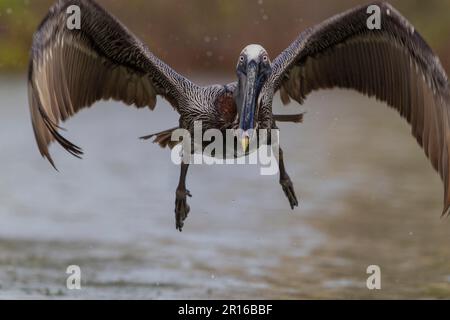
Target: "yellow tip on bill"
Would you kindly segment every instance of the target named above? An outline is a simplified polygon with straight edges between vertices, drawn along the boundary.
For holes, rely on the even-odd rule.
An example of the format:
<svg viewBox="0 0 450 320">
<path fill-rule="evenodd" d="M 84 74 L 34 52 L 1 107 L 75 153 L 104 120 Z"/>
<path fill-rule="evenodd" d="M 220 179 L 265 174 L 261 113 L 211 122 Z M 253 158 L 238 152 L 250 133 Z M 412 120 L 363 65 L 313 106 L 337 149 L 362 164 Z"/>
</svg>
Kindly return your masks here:
<svg viewBox="0 0 450 320">
<path fill-rule="evenodd" d="M 247 152 L 249 145 L 249 137 L 246 137 L 242 138 L 241 142 L 242 148 L 244 152 Z"/>
</svg>

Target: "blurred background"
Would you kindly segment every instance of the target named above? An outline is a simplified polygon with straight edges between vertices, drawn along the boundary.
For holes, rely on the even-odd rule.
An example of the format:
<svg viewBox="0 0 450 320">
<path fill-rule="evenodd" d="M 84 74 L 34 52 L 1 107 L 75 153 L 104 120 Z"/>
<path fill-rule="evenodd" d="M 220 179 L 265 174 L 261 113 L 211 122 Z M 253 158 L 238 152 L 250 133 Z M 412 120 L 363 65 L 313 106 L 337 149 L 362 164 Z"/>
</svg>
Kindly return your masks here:
<svg viewBox="0 0 450 320">
<path fill-rule="evenodd" d="M 308 0 L 282 0 L 278 1 L 264 0 L 241 1 L 237 0 L 193 0 L 189 1 L 161 0 L 149 1 L 133 0 L 97 0 L 101 4 L 118 17 L 161 58 L 169 62 L 178 70 L 185 73 L 207 72 L 214 73 L 221 72 L 230 73 L 242 48 L 249 43 L 260 43 L 274 56 L 286 48 L 298 35 L 301 31 L 337 13 L 368 1 L 348 0 L 337 1 L 327 0 L 314 1 Z M 23 72 L 26 68 L 29 48 L 32 34 L 53 0 L 0 0 L 0 71 L 9 72 Z M 446 67 L 450 67 L 450 21 L 449 17 L 450 1 L 442 0 L 421 1 L 417 0 L 392 0 L 392 4 L 408 17 L 440 55 Z"/>
<path fill-rule="evenodd" d="M 178 117 L 163 100 L 155 112 L 125 108 L 114 102 L 102 102 L 65 124 L 68 138 L 86 149 L 84 161 L 71 158 L 55 145 L 51 150 L 60 172 L 56 172 L 40 156 L 36 148 L 29 118 L 25 74 L 32 35 L 53 0 L 0 0 L 0 298 L 113 298 L 191 299 L 246 298 L 450 298 L 450 220 L 441 218 L 443 187 L 439 178 L 410 134 L 410 128 L 397 114 L 382 104 L 349 91 L 336 90 L 313 93 L 300 110 L 308 111 L 304 125 L 283 125 L 281 137 L 288 169 L 302 203 L 300 208 L 291 212 L 276 177 L 260 177 L 258 167 L 215 167 L 193 166 L 186 181 L 194 197 L 190 202 L 192 211 L 182 235 L 175 231 L 173 208 L 179 169 L 171 163 L 169 152 L 151 144 L 138 141 L 137 137 L 175 126 Z M 201 83 L 224 83 L 233 79 L 236 60 L 241 49 L 249 43 L 261 43 L 274 57 L 291 43 L 302 30 L 335 14 L 367 1 L 239 0 L 97 0 L 147 43 L 152 51 L 178 71 Z M 393 0 L 392 4 L 412 22 L 439 55 L 446 69 L 450 71 L 450 0 Z M 71 291 L 66 288 L 66 267 L 72 264 L 80 265 L 82 272 L 82 291 Z M 382 291 L 369 291 L 366 287 L 368 265 L 380 265 L 382 273 Z M 275 99 L 274 107 L 277 112 L 299 111 L 295 103 L 281 111 L 279 99 Z"/>
</svg>

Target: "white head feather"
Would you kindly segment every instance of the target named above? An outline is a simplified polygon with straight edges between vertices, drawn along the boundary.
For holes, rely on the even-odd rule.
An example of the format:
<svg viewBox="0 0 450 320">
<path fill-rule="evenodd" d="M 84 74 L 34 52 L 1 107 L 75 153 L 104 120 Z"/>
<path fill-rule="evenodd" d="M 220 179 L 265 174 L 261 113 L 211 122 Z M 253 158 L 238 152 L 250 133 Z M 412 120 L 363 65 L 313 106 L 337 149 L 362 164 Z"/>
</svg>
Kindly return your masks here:
<svg viewBox="0 0 450 320">
<path fill-rule="evenodd" d="M 255 60 L 259 58 L 262 54 L 267 54 L 266 50 L 260 45 L 256 44 L 251 44 L 244 48 L 244 49 L 241 54 L 247 56 L 249 60 Z"/>
</svg>

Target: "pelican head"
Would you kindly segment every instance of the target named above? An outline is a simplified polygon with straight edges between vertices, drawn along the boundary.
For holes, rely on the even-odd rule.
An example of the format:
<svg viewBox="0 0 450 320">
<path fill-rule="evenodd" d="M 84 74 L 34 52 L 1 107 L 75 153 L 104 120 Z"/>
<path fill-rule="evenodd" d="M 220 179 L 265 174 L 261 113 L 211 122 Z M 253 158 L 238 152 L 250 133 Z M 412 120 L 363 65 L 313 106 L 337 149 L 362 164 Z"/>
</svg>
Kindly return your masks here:
<svg viewBox="0 0 450 320">
<path fill-rule="evenodd" d="M 239 134 L 244 152 L 246 152 L 255 127 L 255 115 L 260 93 L 272 70 L 270 60 L 266 50 L 262 46 L 253 44 L 244 48 L 239 57 L 237 67 L 238 87 L 235 96 L 236 104 L 238 108 L 239 118 Z"/>
</svg>

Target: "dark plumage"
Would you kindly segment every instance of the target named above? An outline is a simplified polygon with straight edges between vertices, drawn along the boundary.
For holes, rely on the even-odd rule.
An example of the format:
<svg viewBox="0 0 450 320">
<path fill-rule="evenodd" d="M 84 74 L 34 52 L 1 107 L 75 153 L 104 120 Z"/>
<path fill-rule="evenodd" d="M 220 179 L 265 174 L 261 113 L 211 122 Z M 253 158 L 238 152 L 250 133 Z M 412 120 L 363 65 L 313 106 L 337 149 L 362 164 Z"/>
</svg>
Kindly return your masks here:
<svg viewBox="0 0 450 320">
<path fill-rule="evenodd" d="M 177 73 L 151 53 L 145 45 L 119 22 L 92 0 L 59 0 L 51 9 L 34 36 L 31 54 L 28 80 L 30 109 L 35 136 L 41 154 L 54 165 L 48 150 L 49 144 L 55 140 L 69 152 L 79 158 L 83 151 L 59 134 L 59 123 L 66 120 L 82 109 L 102 99 L 114 99 L 139 108 L 148 107 L 153 111 L 158 96 L 165 98 L 180 115 L 179 126 L 145 138 L 152 138 L 163 147 L 175 145 L 170 139 L 173 129 L 183 128 L 192 132 L 195 121 L 202 121 L 204 130 L 213 128 L 223 130 L 228 128 L 241 129 L 243 146 L 247 148 L 250 130 L 275 129 L 277 121 L 299 123 L 304 115 L 278 116 L 272 114 L 272 103 L 275 92 L 280 91 L 282 101 L 286 104 L 292 99 L 301 104 L 312 91 L 329 88 L 348 88 L 378 99 L 397 109 L 411 125 L 413 134 L 429 158 L 433 166 L 440 174 L 445 186 L 444 213 L 448 212 L 450 205 L 449 147 L 450 141 L 450 92 L 447 76 L 437 57 L 411 24 L 388 3 L 375 3 L 381 8 L 382 26 L 380 30 L 368 30 L 367 25 L 367 6 L 357 7 L 306 30 L 280 55 L 271 63 L 265 50 L 259 45 L 249 45 L 240 55 L 237 67 L 238 81 L 229 85 L 200 87 Z M 181 230 L 189 210 L 186 200 L 190 193 L 186 190 L 185 180 L 189 164 L 182 164 L 180 181 L 176 194 L 176 214 L 177 228 Z M 299 205 L 292 183 L 285 169 L 282 150 L 279 155 L 280 182 L 292 208 Z M 78 5 L 83 13 L 81 30 L 66 29 L 67 9 L 69 5 Z"/>
</svg>

